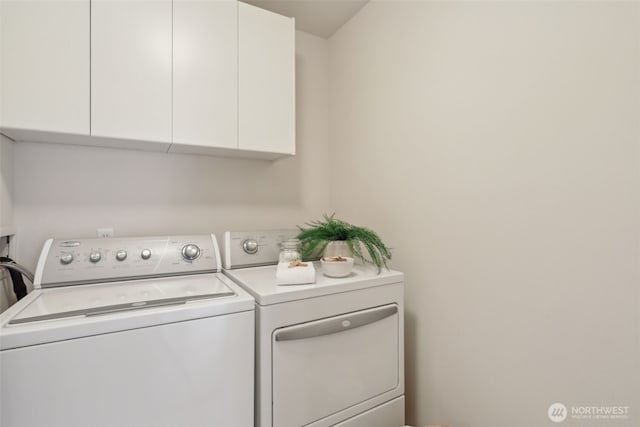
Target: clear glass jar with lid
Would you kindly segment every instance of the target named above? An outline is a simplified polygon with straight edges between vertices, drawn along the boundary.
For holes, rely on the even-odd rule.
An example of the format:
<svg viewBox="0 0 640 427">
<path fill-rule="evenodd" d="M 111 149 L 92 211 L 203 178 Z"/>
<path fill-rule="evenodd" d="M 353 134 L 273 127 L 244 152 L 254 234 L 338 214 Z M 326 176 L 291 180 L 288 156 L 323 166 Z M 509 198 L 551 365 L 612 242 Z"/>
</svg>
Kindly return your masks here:
<svg viewBox="0 0 640 427">
<path fill-rule="evenodd" d="M 299 261 L 301 257 L 300 252 L 300 240 L 296 238 L 292 238 L 286 240 L 281 243 L 281 247 L 279 257 L 279 261 L 280 263 L 284 262 L 289 263 Z"/>
</svg>

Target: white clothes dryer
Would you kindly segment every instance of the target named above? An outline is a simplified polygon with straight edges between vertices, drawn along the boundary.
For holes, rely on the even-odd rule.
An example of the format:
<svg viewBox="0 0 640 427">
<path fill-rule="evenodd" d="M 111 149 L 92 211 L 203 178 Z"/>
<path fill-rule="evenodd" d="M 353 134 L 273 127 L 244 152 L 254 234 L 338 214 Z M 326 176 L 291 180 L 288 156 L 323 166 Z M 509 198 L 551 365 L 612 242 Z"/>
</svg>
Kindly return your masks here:
<svg viewBox="0 0 640 427">
<path fill-rule="evenodd" d="M 215 236 L 192 236 L 58 240 L 47 240 L 38 263 L 33 291 L 0 316 L 0 424 L 4 427 L 55 427 L 190 426 L 253 427 L 254 353 L 254 302 L 251 296 L 220 273 L 220 257 Z"/>
<path fill-rule="evenodd" d="M 251 294 L 256 299 L 256 427 L 325 427 L 329 426 L 352 427 L 404 427 L 404 276 L 401 272 L 384 270 L 378 275 L 376 269 L 358 266 L 348 278 L 332 278 L 323 276 L 318 265 L 315 284 L 277 286 L 275 276 L 280 242 L 296 234 L 297 230 L 226 232 L 224 246 L 224 273 Z"/>
</svg>

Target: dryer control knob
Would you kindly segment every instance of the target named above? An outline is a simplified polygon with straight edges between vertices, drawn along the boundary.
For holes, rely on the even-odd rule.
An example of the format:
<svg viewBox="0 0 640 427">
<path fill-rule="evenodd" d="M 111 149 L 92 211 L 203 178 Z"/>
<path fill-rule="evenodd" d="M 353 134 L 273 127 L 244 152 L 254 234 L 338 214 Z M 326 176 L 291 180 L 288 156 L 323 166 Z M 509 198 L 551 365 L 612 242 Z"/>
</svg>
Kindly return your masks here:
<svg viewBox="0 0 640 427">
<path fill-rule="evenodd" d="M 151 257 L 152 253 L 150 249 L 143 249 L 140 255 L 143 260 L 147 260 Z"/>
<path fill-rule="evenodd" d="M 248 239 L 244 241 L 243 240 L 242 246 L 244 251 L 249 254 L 255 254 L 258 250 L 258 243 L 256 240 L 252 239 Z"/>
<path fill-rule="evenodd" d="M 197 259 L 200 254 L 200 249 L 197 245 L 193 244 L 186 244 L 182 249 L 182 255 L 185 260 L 191 261 Z"/>
<path fill-rule="evenodd" d="M 101 256 L 100 252 L 94 251 L 90 253 L 89 258 L 92 263 L 96 263 L 100 261 L 101 260 Z"/>
<path fill-rule="evenodd" d="M 74 259 L 74 257 L 72 253 L 63 253 L 60 257 L 60 263 L 64 265 L 67 265 L 71 263 Z"/>
</svg>

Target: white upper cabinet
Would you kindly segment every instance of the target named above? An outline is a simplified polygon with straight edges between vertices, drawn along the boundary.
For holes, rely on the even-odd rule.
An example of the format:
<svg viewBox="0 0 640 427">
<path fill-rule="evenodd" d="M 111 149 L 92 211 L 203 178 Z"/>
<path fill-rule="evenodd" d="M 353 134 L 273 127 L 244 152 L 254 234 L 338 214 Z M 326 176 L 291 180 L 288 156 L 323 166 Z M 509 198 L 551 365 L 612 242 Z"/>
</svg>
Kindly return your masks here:
<svg viewBox="0 0 640 427">
<path fill-rule="evenodd" d="M 91 136 L 164 142 L 172 142 L 172 0 L 92 0 L 91 5 Z"/>
<path fill-rule="evenodd" d="M 0 0 L 0 132 L 17 141 L 51 142 L 185 153 L 197 153 L 270 159 L 295 154 L 295 20 L 234 0 Z"/>
<path fill-rule="evenodd" d="M 244 150 L 289 154 L 295 154 L 295 38 L 294 20 L 244 3 L 239 3 L 239 149 Z"/>
<path fill-rule="evenodd" d="M 63 1 L 52 0 L 0 0 L 0 124 L 3 133 L 9 134 L 11 128 L 22 129 L 37 129 L 49 132 L 62 132 L 89 135 L 89 112 L 90 93 L 89 74 L 90 61 L 89 22 L 90 5 L 89 0 Z"/>
<path fill-rule="evenodd" d="M 215 147 L 236 149 L 238 140 L 238 98 L 237 94 L 238 68 L 238 3 L 234 0 L 174 0 L 173 5 L 173 141 L 172 152 L 209 152 L 208 148 Z"/>
</svg>

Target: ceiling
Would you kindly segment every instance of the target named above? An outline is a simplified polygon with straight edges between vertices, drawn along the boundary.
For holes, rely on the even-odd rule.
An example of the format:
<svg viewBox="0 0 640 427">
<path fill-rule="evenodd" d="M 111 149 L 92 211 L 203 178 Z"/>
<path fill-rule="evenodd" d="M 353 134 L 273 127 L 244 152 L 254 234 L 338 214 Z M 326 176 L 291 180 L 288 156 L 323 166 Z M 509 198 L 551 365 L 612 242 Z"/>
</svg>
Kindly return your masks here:
<svg viewBox="0 0 640 427">
<path fill-rule="evenodd" d="M 360 10 L 369 0 L 243 0 L 243 1 L 279 14 L 295 18 L 296 22 L 296 29 L 316 35 L 323 38 L 329 38 L 344 24 Z"/>
</svg>

